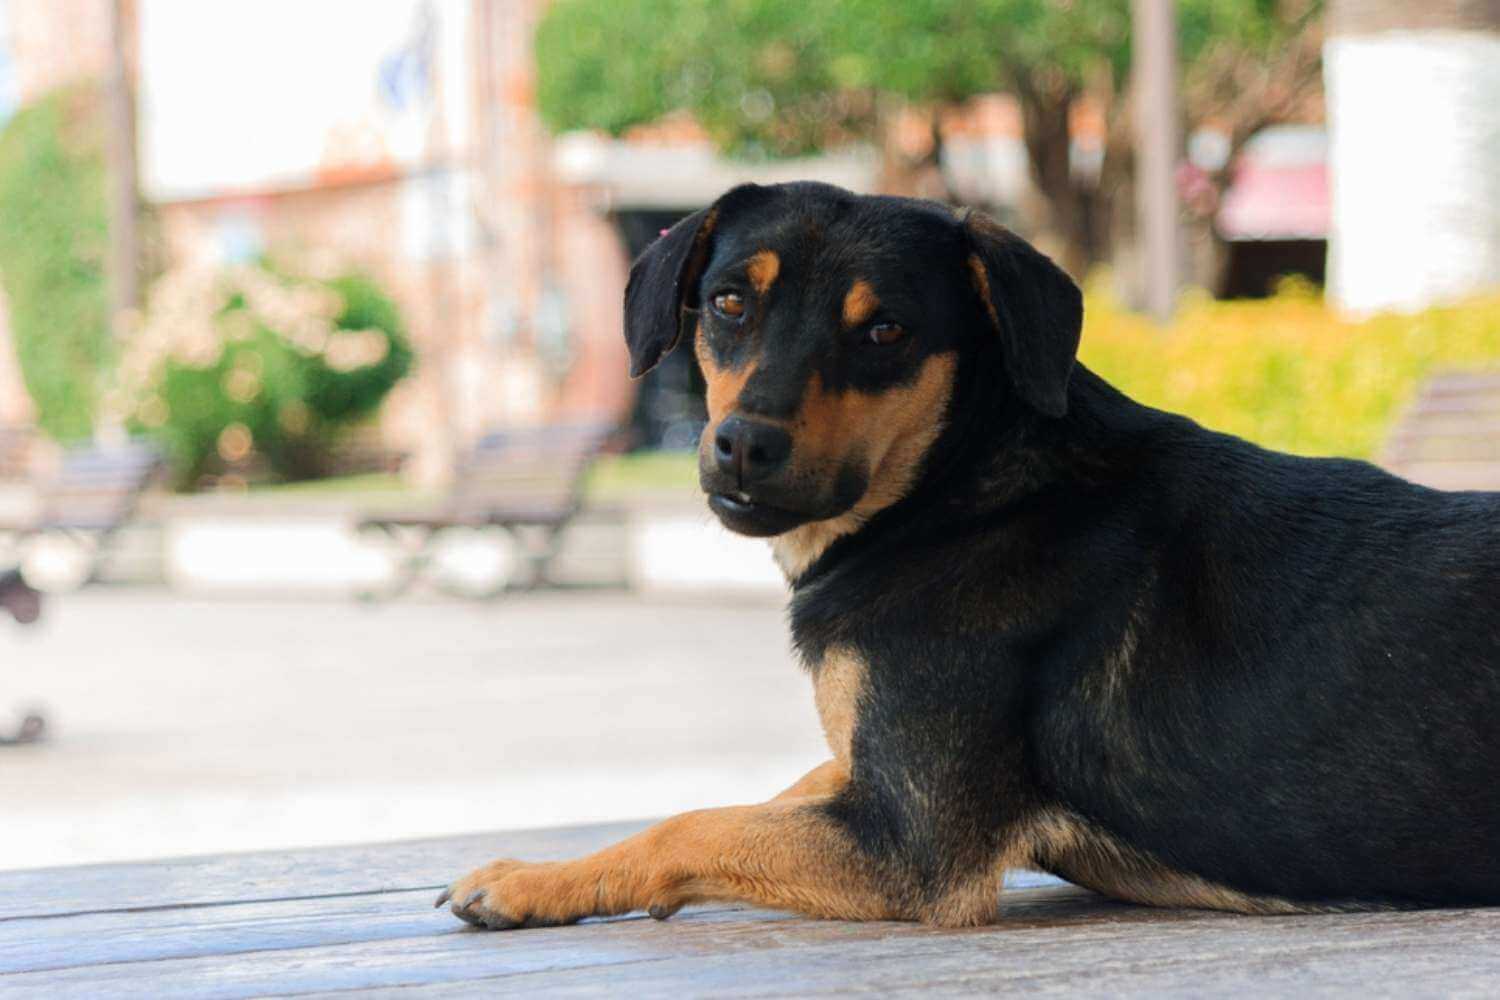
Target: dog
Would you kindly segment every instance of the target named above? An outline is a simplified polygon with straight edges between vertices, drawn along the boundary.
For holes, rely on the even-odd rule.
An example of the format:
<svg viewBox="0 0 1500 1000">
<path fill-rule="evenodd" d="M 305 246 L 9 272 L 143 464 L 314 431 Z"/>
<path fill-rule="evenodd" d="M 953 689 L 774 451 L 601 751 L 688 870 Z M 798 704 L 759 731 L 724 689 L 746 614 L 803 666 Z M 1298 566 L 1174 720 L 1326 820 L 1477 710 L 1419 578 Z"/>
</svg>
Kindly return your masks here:
<svg viewBox="0 0 1500 1000">
<path fill-rule="evenodd" d="M 553 925 L 640 909 L 664 919 L 689 902 L 737 901 L 819 917 L 973 926 L 999 918 L 1004 873 L 1026 866 L 1131 903 L 1265 913 L 1500 902 L 1500 494 L 1433 492 L 1356 461 L 1281 455 L 1134 402 L 1075 361 L 1084 312 L 1079 288 L 1045 256 L 982 214 L 808 183 L 738 187 L 666 232 L 632 266 L 624 304 L 632 375 L 644 374 L 685 339 L 703 368 L 709 417 L 698 452 L 710 510 L 733 532 L 767 538 L 789 582 L 793 643 L 810 675 L 832 758 L 765 804 L 683 813 L 585 859 L 543 865 L 502 860 L 459 879 L 438 899 L 465 921 L 490 928 Z"/>
</svg>

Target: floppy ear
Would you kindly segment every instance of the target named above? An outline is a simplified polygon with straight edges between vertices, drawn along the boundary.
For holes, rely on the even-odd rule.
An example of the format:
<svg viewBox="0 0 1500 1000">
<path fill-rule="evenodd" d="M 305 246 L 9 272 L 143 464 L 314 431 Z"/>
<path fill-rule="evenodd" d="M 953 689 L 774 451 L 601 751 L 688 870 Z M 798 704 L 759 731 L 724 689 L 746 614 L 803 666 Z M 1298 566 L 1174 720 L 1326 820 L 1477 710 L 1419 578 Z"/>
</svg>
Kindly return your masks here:
<svg viewBox="0 0 1500 1000">
<path fill-rule="evenodd" d="M 625 294 L 625 334 L 631 362 L 630 377 L 639 377 L 654 368 L 681 341 L 684 308 L 697 308 L 694 292 L 709 258 L 715 234 L 735 212 L 763 202 L 776 190 L 751 183 L 731 188 L 709 207 L 684 218 L 645 249 L 632 266 Z"/>
<path fill-rule="evenodd" d="M 1038 412 L 1051 417 L 1061 417 L 1067 410 L 1067 387 L 1080 339 L 1083 311 L 1082 294 L 1071 278 L 1048 257 L 982 213 L 972 212 L 965 217 L 964 227 L 969 247 L 968 264 L 973 282 L 1001 342 L 1003 359 L 1017 394 Z"/>
<path fill-rule="evenodd" d="M 630 377 L 639 377 L 654 368 L 677 344 L 681 336 L 682 309 L 706 261 L 718 210 L 716 205 L 695 213 L 680 221 L 646 248 L 632 265 L 625 294 L 625 335 L 630 357 Z"/>
</svg>

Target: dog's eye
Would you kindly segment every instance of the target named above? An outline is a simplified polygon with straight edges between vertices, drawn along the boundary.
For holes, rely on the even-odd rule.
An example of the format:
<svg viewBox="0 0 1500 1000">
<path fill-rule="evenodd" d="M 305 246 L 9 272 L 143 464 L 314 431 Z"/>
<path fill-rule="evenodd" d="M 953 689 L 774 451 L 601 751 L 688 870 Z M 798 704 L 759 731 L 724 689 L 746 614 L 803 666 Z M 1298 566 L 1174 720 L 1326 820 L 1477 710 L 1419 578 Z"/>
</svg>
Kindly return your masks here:
<svg viewBox="0 0 1500 1000">
<path fill-rule="evenodd" d="M 731 292 L 722 292 L 713 296 L 712 303 L 715 312 L 730 319 L 737 319 L 743 316 L 745 309 L 744 300 L 739 294 Z"/>
<path fill-rule="evenodd" d="M 892 323 L 879 323 L 869 329 L 868 336 L 869 341 L 875 345 L 884 346 L 896 343 L 905 336 L 906 330 L 898 324 Z"/>
</svg>

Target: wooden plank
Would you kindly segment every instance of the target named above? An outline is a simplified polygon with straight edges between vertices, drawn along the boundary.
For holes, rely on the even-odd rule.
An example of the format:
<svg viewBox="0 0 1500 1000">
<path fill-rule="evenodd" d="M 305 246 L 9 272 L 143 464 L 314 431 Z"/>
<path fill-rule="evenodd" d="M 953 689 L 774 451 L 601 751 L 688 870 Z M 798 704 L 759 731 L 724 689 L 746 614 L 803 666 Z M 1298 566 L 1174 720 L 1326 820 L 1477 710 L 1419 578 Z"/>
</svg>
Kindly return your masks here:
<svg viewBox="0 0 1500 1000">
<path fill-rule="evenodd" d="M 915 925 L 808 921 L 777 914 L 731 908 L 688 910 L 664 925 L 640 916 L 591 922 L 579 926 L 497 934 L 470 929 L 424 904 L 413 909 L 413 928 L 378 940 L 322 944 L 296 937 L 301 928 L 275 928 L 275 920 L 263 921 L 258 933 L 243 934 L 255 911 L 275 915 L 287 904 L 247 904 L 237 951 L 226 953 L 207 948 L 187 957 L 160 959 L 148 953 L 163 935 L 181 940 L 182 929 L 158 926 L 137 932 L 139 954 L 0 976 L 0 995 L 243 996 L 260 993 L 459 982 L 471 979 L 687 959 L 708 960 L 726 952 L 798 951 L 818 946 L 914 935 L 927 937 L 949 933 Z M 1060 905 L 1066 912 L 1128 910 L 1070 888 L 1021 890 L 1017 895 L 1055 897 L 1036 906 Z M 336 918 L 341 914 L 363 923 L 369 915 L 351 914 L 343 901 L 329 913 L 322 932 L 337 935 Z M 86 932 L 82 917 L 57 922 L 78 925 L 80 946 Z M 273 937 L 278 933 L 299 943 L 286 948 Z M 67 960 L 55 942 L 51 953 Z"/>
<path fill-rule="evenodd" d="M 247 902 L 214 902 L 0 919 L 0 975 L 90 965 L 291 949 L 445 933 L 465 928 L 446 911 L 432 908 L 438 885 L 418 889 L 378 891 Z M 1011 885 L 1022 888 L 1066 885 L 1049 876 L 1023 872 L 1012 875 Z M 373 849 L 375 854 L 405 850 L 406 844 Z M 54 874 L 65 880 L 73 870 L 61 869 Z M 459 875 L 467 868 L 454 868 L 446 877 Z M 461 838 L 460 845 L 467 851 L 469 838 Z"/>
<path fill-rule="evenodd" d="M 65 996 L 225 997 L 370 989 L 400 992 L 523 992 L 562 996 L 610 992 L 732 995 L 872 991 L 968 994 L 1022 989 L 1135 995 L 1492 993 L 1500 978 L 1500 909 L 1395 912 L 1291 917 L 1254 917 L 1125 906 L 1040 876 L 1022 875 L 1005 898 L 1003 921 L 996 927 L 952 932 L 905 924 L 821 922 L 730 907 L 693 908 L 664 924 L 634 916 L 562 928 L 496 933 L 471 930 L 429 904 L 438 884 L 496 855 L 560 858 L 590 851 L 641 826 L 640 823 L 153 863 L 0 874 L 0 905 L 14 912 L 0 920 L 0 997 Z"/>
<path fill-rule="evenodd" d="M 905 937 L 804 948 L 791 956 L 726 953 L 703 960 L 678 959 L 606 968 L 581 968 L 468 983 L 473 991 L 556 997 L 612 995 L 744 996 L 873 993 L 888 995 L 983 995 L 1049 992 L 1066 995 L 1166 997 L 1241 996 L 1494 996 L 1500 969 L 1491 938 L 1469 935 L 1456 945 L 1430 936 L 1417 943 L 1382 934 L 1346 946 L 1324 947 L 1304 934 L 1277 934 L 1271 942 L 1242 927 L 1209 929 L 1195 927 L 1148 935 L 1125 935 L 1099 940 L 1070 940 L 1067 934 L 991 931 L 960 938 L 929 940 Z M 436 987 L 402 989 L 401 995 L 435 995 Z"/>
<path fill-rule="evenodd" d="M 84 966 L 305 948 L 441 934 L 465 929 L 449 912 L 431 907 L 436 889 L 415 890 L 270 901 L 86 913 L 63 918 L 41 917 L 11 919 L 0 923 L 0 975 Z M 1045 876 L 1025 874 L 1018 881 L 1027 887 L 1063 885 Z M 717 907 L 716 912 L 727 912 L 733 908 Z"/>
<path fill-rule="evenodd" d="M 1118 905 L 1070 888 L 1016 892 L 1000 926 L 949 932 L 907 924 L 852 924 L 801 920 L 747 911 L 700 911 L 666 923 L 631 918 L 544 930 L 493 933 L 450 929 L 386 940 L 160 961 L 127 961 L 18 974 L 0 978 L 0 996 L 85 996 L 227 997 L 356 989 L 440 988 L 446 993 L 465 983 L 478 990 L 563 996 L 594 993 L 717 995 L 776 994 L 861 990 L 966 993 L 1024 989 L 1161 995 L 1294 992 L 1371 995 L 1480 992 L 1500 981 L 1500 910 L 1383 913 L 1293 917 L 1238 917 L 1195 911 L 1165 911 Z"/>
<path fill-rule="evenodd" d="M 24 917 L 115 911 L 156 907 L 297 898 L 408 889 L 437 889 L 472 868 L 501 856 L 548 860 L 578 856 L 634 833 L 648 824 L 644 821 L 560 829 L 510 832 L 365 845 L 68 868 L 0 872 L 0 921 Z"/>
<path fill-rule="evenodd" d="M 705 957 L 691 956 L 613 966 L 578 966 L 467 981 L 470 991 L 556 997 L 608 994 L 714 996 L 843 994 L 983 995 L 1040 991 L 1096 996 L 1493 996 L 1500 975 L 1495 911 L 1262 918 L 1195 913 L 1174 921 L 1140 908 L 1113 908 L 1115 919 L 1104 907 L 1051 920 L 952 933 L 892 928 L 884 937 L 815 942 L 799 948 L 805 930 L 798 924 L 778 927 L 792 948 L 775 952 L 726 949 Z M 401 996 L 452 995 L 454 983 L 391 990 Z"/>
</svg>

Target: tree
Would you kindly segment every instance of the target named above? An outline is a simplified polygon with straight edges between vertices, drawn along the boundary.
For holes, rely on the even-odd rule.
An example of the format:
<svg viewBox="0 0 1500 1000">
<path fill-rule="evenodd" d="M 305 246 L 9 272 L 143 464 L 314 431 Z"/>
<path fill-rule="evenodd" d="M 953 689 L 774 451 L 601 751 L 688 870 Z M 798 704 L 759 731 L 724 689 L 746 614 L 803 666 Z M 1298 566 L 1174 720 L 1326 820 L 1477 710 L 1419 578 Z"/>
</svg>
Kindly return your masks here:
<svg viewBox="0 0 1500 1000">
<path fill-rule="evenodd" d="M 692 113 L 722 149 L 740 156 L 784 156 L 816 151 L 854 138 L 871 142 L 883 152 L 888 186 L 916 188 L 933 175 L 941 154 L 943 113 L 974 95 L 1009 90 L 1020 102 L 1030 174 L 1048 209 L 1048 226 L 1064 244 L 1064 263 L 1077 274 L 1109 255 L 1114 211 L 1132 171 L 1128 105 L 1131 30 L 1128 0 L 848 0 L 809 3 L 791 0 L 555 0 L 536 40 L 541 111 L 552 128 L 602 128 L 615 134 L 678 109 Z M 1179 16 L 1188 129 L 1211 122 L 1227 132 L 1233 153 L 1263 124 L 1283 119 L 1319 80 L 1319 0 L 1181 0 Z M 1072 153 L 1071 123 L 1085 100 L 1100 110 L 1108 127 L 1104 148 L 1091 169 L 1080 169 Z M 896 132 L 914 113 L 927 121 L 928 141 L 912 143 Z"/>
<path fill-rule="evenodd" d="M 0 285 L 4 286 L 18 361 L 42 430 L 64 442 L 88 437 L 91 433 L 100 390 L 112 360 L 104 264 L 108 243 L 101 101 L 96 87 L 78 86 L 50 93 L 19 111 L 0 133 Z"/>
</svg>

